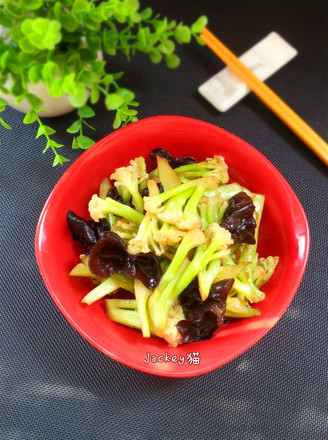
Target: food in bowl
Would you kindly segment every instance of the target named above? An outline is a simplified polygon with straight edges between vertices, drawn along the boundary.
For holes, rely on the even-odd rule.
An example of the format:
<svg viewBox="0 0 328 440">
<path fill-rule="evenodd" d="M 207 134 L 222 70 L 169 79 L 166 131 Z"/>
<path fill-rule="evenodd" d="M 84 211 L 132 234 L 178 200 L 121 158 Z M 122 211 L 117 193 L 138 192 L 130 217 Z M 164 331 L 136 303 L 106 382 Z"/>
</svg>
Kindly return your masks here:
<svg viewBox="0 0 328 440">
<path fill-rule="evenodd" d="M 229 171 L 224 157 L 216 155 L 198 162 L 190 157 L 173 157 L 165 148 L 157 148 L 149 152 L 154 168 L 147 170 L 145 157 L 139 156 L 101 181 L 98 194 L 94 194 L 89 202 L 90 219 L 86 219 L 69 210 L 67 214 L 67 222 L 74 239 L 79 240 L 84 250 L 80 257 L 80 262 L 71 270 L 70 276 L 90 277 L 96 285 L 81 301 L 89 305 L 104 299 L 107 317 L 114 322 L 141 330 L 143 337 L 148 338 L 152 335 L 165 339 L 170 347 L 210 339 L 232 319 L 254 318 L 262 313 L 253 305 L 264 300 L 265 295 L 261 288 L 272 277 L 279 260 L 277 256 L 259 256 L 257 246 L 264 203 L 264 196 L 252 192 L 237 182 L 229 183 Z"/>
<path fill-rule="evenodd" d="M 212 371 L 235 359 L 252 347 L 270 331 L 284 314 L 296 293 L 304 274 L 308 258 L 310 240 L 308 223 L 303 209 L 292 188 L 270 161 L 252 146 L 240 138 L 213 124 L 190 118 L 175 116 L 156 116 L 138 121 L 114 132 L 105 137 L 75 160 L 59 180 L 51 192 L 44 206 L 36 229 L 35 250 L 38 266 L 46 287 L 58 309 L 78 333 L 94 347 L 113 360 L 140 371 L 155 375 L 178 378 L 196 376 Z M 169 347 L 164 339 L 154 337 L 144 338 L 139 330 L 122 325 L 107 319 L 104 300 L 99 300 L 89 306 L 80 300 L 95 286 L 91 278 L 67 276 L 83 251 L 79 242 L 72 239 L 66 220 L 68 209 L 85 218 L 89 218 L 88 204 L 93 194 L 98 194 L 100 182 L 103 176 L 109 176 L 116 169 L 127 165 L 131 159 L 142 156 L 149 159 L 150 149 L 164 147 L 176 157 L 191 156 L 201 163 L 206 157 L 223 156 L 229 168 L 230 181 L 235 182 L 255 193 L 265 194 L 265 201 L 257 244 L 257 250 L 260 256 L 279 255 L 279 261 L 273 277 L 260 289 L 266 292 L 265 300 L 254 305 L 262 313 L 250 319 L 233 319 L 210 339 L 191 344 L 181 344 L 174 348 Z M 152 170 L 155 163 L 148 159 L 147 169 Z"/>
</svg>

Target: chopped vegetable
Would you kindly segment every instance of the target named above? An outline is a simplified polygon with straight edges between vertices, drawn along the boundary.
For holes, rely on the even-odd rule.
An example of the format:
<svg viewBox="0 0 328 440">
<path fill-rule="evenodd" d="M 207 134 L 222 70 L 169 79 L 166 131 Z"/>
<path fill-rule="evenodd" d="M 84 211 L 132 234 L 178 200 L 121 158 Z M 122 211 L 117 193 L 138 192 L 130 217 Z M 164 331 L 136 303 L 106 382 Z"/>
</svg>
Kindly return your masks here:
<svg viewBox="0 0 328 440">
<path fill-rule="evenodd" d="M 254 235 L 256 226 L 256 222 L 253 216 L 255 209 L 252 199 L 244 192 L 239 192 L 230 199 L 229 204 L 224 214 L 221 226 L 229 231 L 231 234 L 235 243 L 244 243 L 255 244 L 256 242 Z"/>
<path fill-rule="evenodd" d="M 141 320 L 137 308 L 136 300 L 127 300 L 105 299 L 107 316 L 113 321 L 133 328 L 142 329 Z M 183 342 L 181 334 L 178 329 L 178 324 L 184 317 L 182 307 L 177 303 L 175 303 L 170 311 L 166 328 L 162 331 L 152 327 L 151 321 L 150 324 L 150 333 L 164 339 L 172 347 L 176 347 Z"/>
<path fill-rule="evenodd" d="M 105 199 L 100 198 L 96 193 L 92 198 L 89 203 L 89 211 L 92 218 L 95 222 L 99 222 L 100 219 L 105 217 L 106 215 L 110 214 L 125 218 L 138 224 L 140 224 L 143 218 L 143 214 L 127 205 L 119 202 L 115 200 L 110 197 L 106 197 Z"/>
<path fill-rule="evenodd" d="M 150 157 L 156 160 L 158 156 L 159 157 L 166 159 L 172 168 L 176 168 L 180 166 L 189 164 L 193 163 L 197 163 L 197 162 L 194 158 L 190 157 L 188 157 L 174 158 L 166 149 L 162 148 L 155 148 L 157 149 L 153 149 L 150 153 Z"/>
<path fill-rule="evenodd" d="M 119 289 L 123 289 L 132 293 L 134 293 L 134 282 L 133 278 L 123 274 L 114 274 L 102 282 L 96 287 L 92 290 L 83 298 L 81 302 L 90 305 L 97 301 L 105 296 L 117 291 Z"/>
<path fill-rule="evenodd" d="M 75 214 L 73 211 L 69 210 L 67 214 L 67 222 L 73 236 L 73 238 L 81 242 L 86 251 L 89 252 L 92 247 L 97 243 L 99 239 L 105 236 L 105 232 L 109 230 L 109 226 L 106 219 L 101 219 L 100 223 L 93 220 L 89 220 L 87 221 L 83 218 Z"/>
<path fill-rule="evenodd" d="M 198 204 L 203 195 L 204 191 L 217 187 L 217 179 L 214 177 L 204 177 L 187 182 L 162 193 L 151 197 L 145 197 L 144 200 L 145 210 L 157 215 L 159 220 L 172 224 L 183 230 L 189 230 L 200 227 L 202 222 L 198 210 Z"/>
<path fill-rule="evenodd" d="M 149 289 L 153 289 L 158 285 L 161 275 L 161 267 L 155 255 L 148 253 L 141 253 L 137 255 L 130 255 L 127 251 L 123 240 L 116 234 L 112 232 L 108 232 L 105 238 L 101 238 L 95 246 L 91 249 L 90 254 L 89 263 L 90 269 L 96 276 L 106 278 L 110 277 L 113 273 L 120 274 L 125 274 L 136 278 L 143 282 Z"/>
<path fill-rule="evenodd" d="M 139 186 L 142 182 L 146 182 L 148 178 L 148 174 L 146 172 L 146 167 L 145 162 L 143 156 L 131 161 L 129 166 L 116 169 L 114 173 L 110 176 L 112 180 L 115 180 L 115 185 L 119 193 L 122 197 L 124 203 L 129 203 L 132 199 L 132 202 L 135 207 L 135 209 L 141 213 L 143 213 L 143 199 L 139 191 Z"/>
<path fill-rule="evenodd" d="M 159 179 L 162 184 L 165 191 L 172 189 L 181 184 L 181 180 L 177 173 L 174 170 L 166 159 L 159 156 L 157 156 L 158 172 Z"/>
<path fill-rule="evenodd" d="M 213 158 L 209 158 L 204 161 L 199 163 L 183 165 L 175 169 L 175 172 L 179 175 L 182 180 L 189 180 L 204 177 L 215 176 L 219 184 L 225 184 L 229 181 L 228 168 L 222 156 L 217 156 L 217 155 Z"/>
<path fill-rule="evenodd" d="M 199 287 L 196 278 L 182 293 L 179 298 L 181 304 L 186 318 L 178 323 L 178 328 L 183 338 L 183 343 L 192 342 L 211 338 L 216 330 L 225 324 L 225 314 L 227 297 L 234 282 L 233 279 L 222 280 L 212 285 L 210 291 L 209 296 L 204 302 L 199 293 Z"/>
</svg>

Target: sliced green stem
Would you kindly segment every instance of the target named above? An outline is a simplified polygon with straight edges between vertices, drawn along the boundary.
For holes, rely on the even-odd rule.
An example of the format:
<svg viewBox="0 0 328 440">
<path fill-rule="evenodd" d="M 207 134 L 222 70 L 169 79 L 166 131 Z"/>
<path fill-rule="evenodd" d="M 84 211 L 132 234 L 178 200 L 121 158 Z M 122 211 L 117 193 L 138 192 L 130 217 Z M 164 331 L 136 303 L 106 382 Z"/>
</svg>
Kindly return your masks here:
<svg viewBox="0 0 328 440">
<path fill-rule="evenodd" d="M 215 259 L 210 262 L 207 267 L 204 267 L 198 274 L 198 281 L 199 289 L 201 296 L 201 297 L 204 302 L 207 298 L 209 294 L 211 287 L 219 272 L 221 268 L 221 260 L 219 259 Z"/>
<path fill-rule="evenodd" d="M 92 290 L 83 298 L 81 302 L 90 305 L 96 301 L 111 293 L 115 292 L 117 289 L 122 288 L 129 291 L 133 293 L 134 292 L 133 279 L 126 275 L 117 274 L 113 274 L 113 275 L 100 284 Z"/>
<path fill-rule="evenodd" d="M 143 337 L 150 338 L 150 326 L 148 312 L 147 303 L 148 299 L 152 292 L 152 290 L 146 288 L 140 280 L 135 279 L 134 283 L 134 287 L 137 309 L 140 319 L 141 326 Z"/>
<path fill-rule="evenodd" d="M 141 329 L 140 317 L 136 309 L 132 310 L 113 307 L 109 300 L 106 300 L 106 309 L 107 315 L 112 321 L 134 328 Z"/>
</svg>

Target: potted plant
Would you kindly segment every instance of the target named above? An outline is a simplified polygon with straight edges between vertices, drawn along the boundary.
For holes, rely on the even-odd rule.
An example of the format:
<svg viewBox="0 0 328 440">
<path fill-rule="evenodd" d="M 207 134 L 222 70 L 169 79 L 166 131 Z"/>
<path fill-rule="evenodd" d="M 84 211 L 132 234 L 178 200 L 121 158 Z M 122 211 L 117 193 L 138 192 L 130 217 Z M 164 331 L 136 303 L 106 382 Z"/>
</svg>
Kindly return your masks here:
<svg viewBox="0 0 328 440">
<path fill-rule="evenodd" d="M 191 38 L 195 38 L 202 44 L 198 36 L 207 22 L 206 17 L 200 17 L 191 27 L 154 15 L 151 8 L 140 9 L 139 0 L 109 0 L 105 1 L 83 0 L 46 1 L 42 0 L 0 0 L 0 112 L 9 104 L 26 113 L 23 122 L 27 124 L 35 123 L 38 127 L 36 137 L 42 136 L 46 139 L 45 151 L 52 150 L 54 154 L 53 165 L 62 164 L 68 160 L 57 151 L 62 146 L 55 141 L 52 136 L 55 132 L 50 126 L 44 123 L 44 117 L 60 114 L 59 108 L 63 111 L 77 110 L 77 120 L 66 130 L 73 135 L 72 148 L 87 149 L 95 142 L 83 134 L 83 127 L 91 125 L 85 120 L 95 115 L 93 105 L 103 98 L 107 110 L 113 112 L 113 129 L 137 120 L 137 103 L 133 91 L 121 87 L 119 81 L 124 72 L 109 72 L 108 61 L 120 51 L 130 60 L 136 52 L 144 52 L 152 63 L 159 63 L 163 60 L 169 68 L 176 68 L 181 62 L 175 52 L 175 44 L 190 43 Z M 9 129 L 9 125 L 0 117 L 0 122 L 3 127 Z M 55 103 L 55 108 L 49 108 Z"/>
</svg>

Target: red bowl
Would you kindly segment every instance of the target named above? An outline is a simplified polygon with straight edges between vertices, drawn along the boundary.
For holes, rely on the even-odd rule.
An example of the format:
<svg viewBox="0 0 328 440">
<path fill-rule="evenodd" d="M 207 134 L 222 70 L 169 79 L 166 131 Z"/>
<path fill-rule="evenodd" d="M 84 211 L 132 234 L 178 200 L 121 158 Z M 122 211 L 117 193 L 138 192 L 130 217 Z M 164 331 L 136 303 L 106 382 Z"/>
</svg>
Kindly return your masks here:
<svg viewBox="0 0 328 440">
<path fill-rule="evenodd" d="M 71 165 L 58 182 L 49 197 L 41 214 L 36 231 L 35 249 L 38 266 L 46 286 L 59 309 L 78 332 L 95 347 L 111 358 L 128 366 L 151 374 L 173 377 L 185 377 L 199 375 L 213 370 L 232 360 L 255 344 L 274 326 L 285 311 L 296 293 L 304 273 L 309 253 L 309 230 L 307 220 L 300 202 L 287 182 L 272 164 L 254 148 L 236 136 L 211 124 L 189 118 L 173 116 L 161 116 L 145 119 L 122 128 L 107 136 L 83 154 Z M 115 168 L 127 165 L 130 160 L 142 155 L 146 157 L 151 150 L 158 147 L 164 147 L 175 156 L 192 156 L 199 161 L 217 154 L 224 156 L 229 168 L 230 180 L 238 182 L 254 192 L 264 194 L 266 199 L 260 230 L 258 248 L 260 256 L 279 256 L 280 260 L 273 277 L 263 288 L 267 299 L 257 305 L 262 315 L 251 319 L 238 320 L 228 325 L 216 334 L 213 339 L 171 348 L 159 338 L 144 339 L 140 332 L 110 321 L 106 317 L 102 300 L 90 306 L 79 302 L 92 287 L 90 280 L 67 275 L 77 262 L 81 247 L 72 239 L 66 223 L 66 214 L 69 209 L 84 217 L 88 217 L 87 205 L 92 195 L 97 192 L 101 179 L 111 174 Z"/>
</svg>

